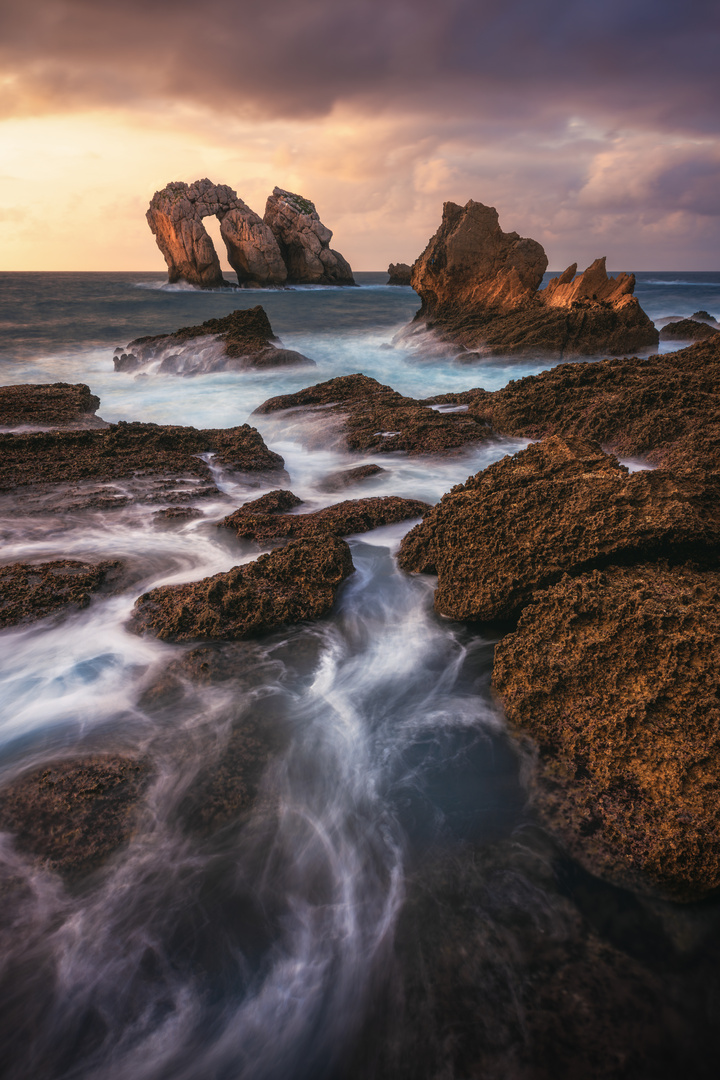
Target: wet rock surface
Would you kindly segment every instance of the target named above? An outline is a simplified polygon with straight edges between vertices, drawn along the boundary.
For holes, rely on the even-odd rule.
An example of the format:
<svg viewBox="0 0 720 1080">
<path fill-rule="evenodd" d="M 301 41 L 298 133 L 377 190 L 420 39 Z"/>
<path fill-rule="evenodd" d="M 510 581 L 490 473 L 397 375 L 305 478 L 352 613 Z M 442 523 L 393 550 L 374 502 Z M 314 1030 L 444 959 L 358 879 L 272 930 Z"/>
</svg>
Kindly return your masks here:
<svg viewBox="0 0 720 1080">
<path fill-rule="evenodd" d="M 288 284 L 307 284 L 351 286 L 355 284 L 350 265 L 340 253 L 331 249 L 329 245 L 333 232 L 321 222 L 314 203 L 300 195 L 275 187 L 267 201 L 263 220 L 271 230 L 277 242 L 287 269 Z"/>
<path fill-rule="evenodd" d="M 679 341 L 696 341 L 705 340 L 713 337 L 720 332 L 717 328 L 694 318 L 689 318 L 667 323 L 662 327 L 659 333 L 660 340 Z"/>
<path fill-rule="evenodd" d="M 539 749 L 536 777 L 538 807 L 571 852 L 594 873 L 637 887 L 650 885 L 677 900 L 697 899 L 720 887 L 720 679 L 720 572 L 643 564 L 632 568 L 617 567 L 563 580 L 537 597 L 523 612 L 517 629 L 497 645 L 493 681 L 511 722 L 534 737 Z"/>
<path fill-rule="evenodd" d="M 16 563 L 0 567 L 0 628 L 41 619 L 57 611 L 78 610 L 88 607 L 94 594 L 113 592 L 121 577 L 122 565 L 119 561 L 105 561 L 98 563 L 90 563 L 77 560 L 63 559 L 39 564 Z"/>
<path fill-rule="evenodd" d="M 514 621 L 536 591 L 558 581 L 566 573 L 576 574 L 612 563 L 632 563 L 654 558 L 714 558 L 720 550 L 720 492 L 716 479 L 699 476 L 680 479 L 664 471 L 630 473 L 590 441 L 552 436 L 494 464 L 450 491 L 402 541 L 398 559 L 403 570 L 438 573 L 435 606 L 439 613 L 455 618 L 495 622 Z"/>
<path fill-rule="evenodd" d="M 339 445 L 354 451 L 381 453 L 400 451 L 410 454 L 435 453 L 452 450 L 488 439 L 490 427 L 479 418 L 467 412 L 442 413 L 415 399 L 409 398 L 365 375 L 354 374 L 338 377 L 294 393 L 269 399 L 255 410 L 255 414 L 266 415 L 289 409 L 301 410 L 312 420 L 318 423 L 317 441 L 322 444 Z"/>
<path fill-rule="evenodd" d="M 284 463 L 282 457 L 268 449 L 257 430 L 246 424 L 235 428 L 199 430 L 191 427 L 120 422 L 99 431 L 70 431 L 24 434 L 0 434 L 0 490 L 10 490 L 20 486 L 47 483 L 71 483 L 88 479 L 108 481 L 120 478 L 162 478 L 184 476 L 212 480 L 212 471 L 199 454 L 214 454 L 213 462 L 236 472 L 269 473 L 282 471 Z"/>
<path fill-rule="evenodd" d="M 52 384 L 22 384 L 0 387 L 0 427 L 29 426 L 86 428 L 107 426 L 101 418 L 95 415 L 100 403 L 100 398 L 91 393 L 87 384 L 56 383 Z"/>
<path fill-rule="evenodd" d="M 70 876 L 80 876 L 93 870 L 130 839 L 135 829 L 135 811 L 152 772 L 147 760 L 117 755 L 90 755 L 83 758 L 56 761 L 16 779 L 0 791 L 0 828 L 11 833 L 18 849 L 38 857 L 51 868 Z"/>
<path fill-rule="evenodd" d="M 538 438 L 551 434 L 593 438 L 620 456 L 643 458 L 676 470 L 701 468 L 720 472 L 720 339 L 715 338 L 675 352 L 643 358 L 608 359 L 597 363 L 563 364 L 541 374 L 511 382 L 491 397 L 492 424 L 496 432 Z"/>
<path fill-rule="evenodd" d="M 265 513 L 259 511 L 257 505 L 261 500 L 246 504 L 222 520 L 219 525 L 235 532 L 238 537 L 260 541 L 330 535 L 341 536 L 365 532 L 379 527 L 422 516 L 430 509 L 429 505 L 421 501 L 393 496 L 384 496 L 345 501 L 310 513 L 288 514 L 273 511 Z M 299 500 L 293 505 L 299 505 Z"/>
<path fill-rule="evenodd" d="M 389 471 L 374 463 L 370 463 L 349 469 L 339 470 L 327 475 L 321 482 L 321 489 L 328 492 L 333 492 L 342 490 L 364 480 L 372 478 Z"/>
<path fill-rule="evenodd" d="M 294 366 L 315 366 L 315 361 L 295 351 L 278 347 L 270 322 L 261 305 L 248 309 L 239 309 L 223 317 L 210 319 L 199 325 L 184 327 L 170 334 L 142 337 L 131 342 L 114 357 L 115 371 L 136 372 L 150 365 L 157 366 L 158 372 L 194 375 L 227 370 L 238 370 Z"/>
<path fill-rule="evenodd" d="M 659 334 L 633 295 L 635 276 L 626 273 L 609 279 L 603 257 L 578 276 L 576 263 L 538 292 L 548 262 L 543 247 L 535 241 L 502 231 L 496 209 L 470 200 L 464 207 L 448 202 L 443 205 L 443 220 L 437 232 L 413 266 L 411 284 L 423 301 L 415 320 L 465 348 L 495 354 L 549 353 L 557 356 L 606 355 L 645 349 L 657 344 Z"/>
<path fill-rule="evenodd" d="M 390 263 L 387 272 L 389 276 L 387 284 L 395 286 L 411 286 L 412 265 L 401 263 L 396 264 Z"/>
<path fill-rule="evenodd" d="M 193 583 L 155 588 L 139 598 L 127 627 L 135 633 L 149 632 L 164 640 L 187 641 L 199 639 L 236 639 L 257 636 L 281 625 L 319 618 L 331 609 L 339 584 L 354 571 L 349 548 L 345 542 L 331 535 L 309 540 L 297 540 L 250 563 Z"/>
</svg>

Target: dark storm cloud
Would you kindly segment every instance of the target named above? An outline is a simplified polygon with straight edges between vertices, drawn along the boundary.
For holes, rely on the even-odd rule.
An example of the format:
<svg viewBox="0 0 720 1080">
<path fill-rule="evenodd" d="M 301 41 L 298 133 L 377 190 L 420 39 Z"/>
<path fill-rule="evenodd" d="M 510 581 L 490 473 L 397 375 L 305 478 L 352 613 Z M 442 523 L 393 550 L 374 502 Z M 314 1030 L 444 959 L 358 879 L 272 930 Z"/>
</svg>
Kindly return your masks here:
<svg viewBox="0 0 720 1080">
<path fill-rule="evenodd" d="M 639 123 L 686 131 L 715 132 L 718 124 L 720 21 L 716 0 L 548 0 L 290 0 L 206 0 L 129 0 L 111 5 L 91 0 L 32 0 L 5 13 L 0 22 L 0 61 L 9 76 L 2 90 L 5 111 L 47 111 L 165 99 L 260 116 L 305 117 L 324 115 L 340 102 L 357 102 L 361 107 L 496 114 L 499 122 L 527 122 L 549 128 L 574 112 L 596 116 L 605 124 Z"/>
</svg>

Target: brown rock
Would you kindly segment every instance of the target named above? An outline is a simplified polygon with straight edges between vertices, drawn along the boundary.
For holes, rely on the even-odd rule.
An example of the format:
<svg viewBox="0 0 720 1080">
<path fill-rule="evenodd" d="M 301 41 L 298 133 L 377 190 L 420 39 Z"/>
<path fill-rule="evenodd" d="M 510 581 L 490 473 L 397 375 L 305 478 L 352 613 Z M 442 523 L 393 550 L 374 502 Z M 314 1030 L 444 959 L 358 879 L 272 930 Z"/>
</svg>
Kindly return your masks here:
<svg viewBox="0 0 720 1080">
<path fill-rule="evenodd" d="M 390 263 L 388 267 L 389 280 L 386 284 L 396 286 L 411 286 L 412 267 L 408 264 L 402 263 L 394 264 Z"/>
<path fill-rule="evenodd" d="M 339 585 L 354 569 L 348 546 L 343 540 L 329 536 L 310 540 L 299 540 L 261 557 L 256 561 L 190 584 L 159 587 L 139 597 L 127 628 L 136 633 L 150 632 L 165 640 L 184 641 L 199 639 L 237 639 L 257 636 L 284 624 L 319 618 L 331 609 Z"/>
<path fill-rule="evenodd" d="M 320 220 L 314 204 L 303 197 L 275 187 L 266 204 L 264 221 L 274 235 L 287 268 L 288 284 L 314 284 L 351 286 L 355 284 L 350 266 L 340 253 L 328 247 L 333 234 Z"/>
<path fill-rule="evenodd" d="M 634 886 L 650 884 L 677 900 L 695 899 L 720 886 L 720 682 L 717 660 L 720 650 L 720 572 L 642 565 L 631 568 L 613 568 L 563 580 L 542 594 L 523 612 L 517 630 L 497 645 L 493 681 L 511 720 L 539 743 L 538 779 L 540 808 L 575 856 L 594 872 Z"/>
<path fill-rule="evenodd" d="M 402 541 L 398 561 L 403 570 L 438 573 L 435 610 L 449 617 L 492 622 L 514 620 L 536 592 L 558 581 L 566 573 L 575 575 L 611 563 L 627 564 L 658 558 L 710 558 L 720 550 L 720 488 L 716 479 L 689 475 L 681 479 L 661 470 L 630 473 L 590 441 L 552 436 L 511 457 L 507 456 L 449 492 Z"/>
<path fill-rule="evenodd" d="M 597 363 L 562 364 L 548 371 L 510 383 L 491 397 L 492 426 L 499 433 L 537 438 L 552 434 L 587 437 L 598 441 L 618 455 L 645 458 L 676 470 L 701 468 L 720 472 L 720 339 L 714 338 L 683 350 L 642 359 L 610 359 Z"/>
<path fill-rule="evenodd" d="M 544 250 L 538 242 L 501 230 L 496 209 L 470 200 L 465 207 L 445 202 L 441 226 L 413 267 L 411 284 L 423 302 L 415 321 L 439 332 L 442 337 L 469 349 L 499 354 L 553 353 L 562 356 L 591 355 L 633 351 L 657 344 L 658 333 L 633 296 L 634 275 L 621 274 L 616 280 L 607 276 L 604 259 L 599 259 L 575 280 L 576 264 L 570 267 L 542 291 L 537 291 L 548 263 Z"/>
<path fill-rule="evenodd" d="M 0 567 L 0 628 L 41 619 L 58 610 L 79 609 L 87 607 L 93 595 L 102 592 L 110 592 L 117 581 L 122 564 L 116 561 L 106 561 L 96 564 L 67 559 L 37 564 L 16 563 Z"/>
<path fill-rule="evenodd" d="M 256 473 L 276 472 L 282 470 L 284 462 L 280 455 L 268 450 L 257 430 L 247 425 L 226 429 L 197 430 L 191 427 L 119 422 L 99 431 L 71 431 L 25 434 L 0 434 L 0 490 L 10 490 L 18 486 L 47 482 L 72 482 L 88 478 L 106 480 L 124 477 L 166 477 L 170 474 L 211 479 L 211 469 L 196 455 L 212 451 L 216 463 L 238 471 Z"/>
<path fill-rule="evenodd" d="M 359 373 L 332 379 L 295 393 L 269 399 L 255 410 L 256 414 L 265 415 L 288 409 L 302 409 L 308 418 L 321 424 L 320 440 L 325 444 L 363 452 L 386 452 L 403 451 L 410 454 L 434 453 L 451 450 L 482 441 L 490 435 L 489 427 L 469 413 L 442 414 L 421 402 L 404 396 L 371 378 Z"/>
<path fill-rule="evenodd" d="M 351 486 L 363 480 L 368 479 L 388 471 L 377 464 L 371 463 L 353 468 L 341 470 L 327 475 L 322 481 L 320 485 L 323 491 L 331 492 L 338 491 Z"/>
<path fill-rule="evenodd" d="M 286 281 L 287 271 L 276 241 L 268 226 L 227 185 L 214 185 L 207 178 L 188 185 L 182 182 L 172 182 L 154 195 L 147 213 L 147 220 L 168 266 L 169 283 L 184 281 L 202 288 L 221 288 L 226 285 L 212 240 L 201 222 L 204 217 L 214 214 L 220 221 L 221 234 L 227 249 L 228 260 L 235 271 L 240 285 L 281 285 Z"/>
<path fill-rule="evenodd" d="M 250 309 L 238 309 L 226 316 L 208 320 L 197 326 L 184 327 L 170 334 L 143 337 L 130 342 L 124 350 L 114 357 L 115 371 L 137 371 L 146 365 L 159 363 L 158 372 L 191 375 L 227 370 L 239 370 L 299 365 L 315 366 L 315 361 L 297 352 L 278 347 L 268 318 L 262 306 L 258 305 Z M 206 344 L 218 341 L 218 349 L 203 349 L 198 344 L 203 338 L 210 339 Z"/>
<path fill-rule="evenodd" d="M 718 329 L 703 321 L 699 321 L 694 318 L 689 318 L 667 323 L 662 327 L 659 334 L 660 340 L 679 341 L 700 341 L 709 339 L 720 333 Z"/>
<path fill-rule="evenodd" d="M 85 874 L 104 862 L 115 850 L 130 839 L 135 828 L 135 810 L 150 776 L 150 767 L 148 761 L 117 755 L 92 755 L 83 758 L 57 761 L 20 777 L 0 792 L 0 828 L 13 833 L 17 848 L 39 857 L 53 869 L 72 876 Z"/>
<path fill-rule="evenodd" d="M 88 385 L 80 384 L 57 383 L 53 384 L 23 384 L 0 387 L 0 426 L 13 427 L 19 426 L 68 427 L 82 428 L 106 426 L 104 421 L 95 415 L 100 403 L 100 398 L 91 393 Z"/>
<path fill-rule="evenodd" d="M 261 541 L 329 535 L 342 536 L 364 532 L 383 526 L 421 516 L 430 509 L 429 505 L 421 501 L 390 496 L 345 501 L 307 514 L 262 513 L 252 509 L 253 504 L 246 504 L 218 523 L 222 527 L 233 529 L 238 537 Z"/>
</svg>

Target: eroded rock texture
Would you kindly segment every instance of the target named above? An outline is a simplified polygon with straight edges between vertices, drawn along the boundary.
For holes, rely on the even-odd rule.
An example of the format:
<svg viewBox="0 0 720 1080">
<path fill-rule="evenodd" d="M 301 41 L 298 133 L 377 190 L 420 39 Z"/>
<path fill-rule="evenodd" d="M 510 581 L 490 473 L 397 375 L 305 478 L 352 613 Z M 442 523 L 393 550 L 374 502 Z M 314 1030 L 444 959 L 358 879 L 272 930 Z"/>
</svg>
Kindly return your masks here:
<svg viewBox="0 0 720 1080">
<path fill-rule="evenodd" d="M 388 271 L 389 279 L 387 284 L 397 286 L 411 286 L 412 267 L 408 264 L 402 263 L 394 264 L 390 263 L 388 267 Z"/>
<path fill-rule="evenodd" d="M 710 558 L 720 552 L 720 487 L 716 478 L 689 475 L 682 480 L 663 470 L 630 473 L 590 441 L 552 436 L 511 457 L 507 456 L 450 491 L 402 541 L 398 561 L 405 570 L 438 573 L 435 607 L 443 616 L 491 622 L 514 620 L 536 592 L 558 581 L 565 573 L 578 574 L 590 568 L 657 558 Z"/>
<path fill-rule="evenodd" d="M 376 453 L 402 451 L 411 454 L 434 453 L 452 450 L 487 439 L 490 433 L 489 425 L 477 414 L 466 412 L 441 413 L 422 402 L 409 398 L 365 375 L 354 374 L 335 378 L 297 392 L 269 399 L 255 410 L 256 414 L 265 415 L 292 409 L 306 419 L 315 445 L 341 446 L 350 450 Z"/>
<path fill-rule="evenodd" d="M 182 182 L 172 182 L 154 195 L 147 213 L 147 220 L 168 266 L 169 283 L 183 281 L 202 288 L 217 288 L 226 286 L 212 240 L 202 223 L 202 218 L 213 215 L 218 218 L 229 261 L 242 285 L 281 285 L 287 278 L 286 267 L 272 231 L 227 185 L 216 185 L 206 178 L 189 185 Z"/>
<path fill-rule="evenodd" d="M 297 540 L 250 563 L 193 583 L 159 587 L 139 597 L 127 628 L 137 633 L 149 632 L 163 639 L 177 641 L 204 639 L 237 639 L 257 636 L 281 625 L 319 618 L 330 610 L 341 582 L 354 571 L 349 547 L 343 540 L 330 536 L 310 540 Z"/>
<path fill-rule="evenodd" d="M 15 624 L 38 620 L 58 610 L 77 610 L 87 607 L 95 593 L 110 591 L 118 578 L 122 563 L 115 561 L 106 561 L 95 564 L 76 560 L 63 559 L 39 564 L 16 563 L 0 567 L 0 629 Z"/>
<path fill-rule="evenodd" d="M 592 355 L 634 351 L 657 345 L 658 333 L 633 296 L 634 275 L 622 274 L 616 279 L 607 277 L 604 259 L 599 259 L 577 278 L 576 263 L 538 292 L 548 262 L 543 247 L 535 241 L 502 231 L 496 209 L 470 200 L 464 207 L 445 202 L 441 226 L 413 267 L 411 284 L 423 301 L 416 320 L 465 348 L 487 352 L 516 354 L 547 352 L 561 356 Z"/>
<path fill-rule="evenodd" d="M 333 234 L 321 221 L 313 203 L 302 196 L 275 187 L 266 204 L 264 220 L 276 239 L 287 269 L 287 282 L 298 284 L 355 285 L 350 266 L 340 253 L 329 248 L 329 244 Z"/>
<path fill-rule="evenodd" d="M 538 800 L 541 811 L 576 857 L 593 871 L 626 884 L 648 883 L 679 900 L 695 899 L 720 886 L 720 610 L 720 572 L 642 565 L 598 571 L 562 581 L 539 595 L 523 612 L 517 630 L 497 645 L 493 680 L 511 721 L 532 735 L 539 747 Z"/>
<path fill-rule="evenodd" d="M 95 415 L 100 403 L 100 398 L 91 393 L 87 384 L 56 383 L 52 384 L 23 384 L 0 387 L 0 426 L 9 427 L 29 426 L 86 428 L 106 426 L 104 421 Z"/>
<path fill-rule="evenodd" d="M 234 531 L 238 537 L 261 541 L 330 535 L 343 536 L 365 532 L 376 528 L 421 516 L 430 509 L 429 505 L 418 500 L 387 496 L 345 501 L 310 513 L 302 514 L 279 513 L 275 510 L 267 512 L 258 509 L 257 505 L 261 500 L 246 504 L 222 520 L 219 525 Z M 282 492 L 272 494 L 291 494 Z"/>
<path fill-rule="evenodd" d="M 266 313 L 260 304 L 250 309 L 239 309 L 223 317 L 210 319 L 200 325 L 185 327 L 169 334 L 142 337 L 129 343 L 125 350 L 117 350 L 114 360 L 115 371 L 137 372 L 144 368 L 153 367 L 160 373 L 194 375 L 227 370 L 238 370 L 292 366 L 316 366 L 313 360 L 295 351 L 279 347 Z"/>
<path fill-rule="evenodd" d="M 706 322 L 692 318 L 688 318 L 666 323 L 659 332 L 660 340 L 679 341 L 700 341 L 709 339 L 720 333 L 718 329 Z"/>
<path fill-rule="evenodd" d="M 18 849 L 39 857 L 52 868 L 72 876 L 79 876 L 96 868 L 131 837 L 136 825 L 136 808 L 151 773 L 147 760 L 114 755 L 92 755 L 80 759 L 58 761 L 18 778 L 0 792 L 0 828 L 12 833 Z"/>
</svg>

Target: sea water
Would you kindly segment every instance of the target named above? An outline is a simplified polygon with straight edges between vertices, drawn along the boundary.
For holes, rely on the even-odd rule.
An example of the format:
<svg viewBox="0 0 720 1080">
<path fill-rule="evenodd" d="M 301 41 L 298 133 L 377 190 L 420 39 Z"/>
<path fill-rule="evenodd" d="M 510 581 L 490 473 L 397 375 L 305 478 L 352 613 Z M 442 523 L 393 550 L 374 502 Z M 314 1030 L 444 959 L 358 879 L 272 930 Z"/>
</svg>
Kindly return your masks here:
<svg viewBox="0 0 720 1080">
<path fill-rule="evenodd" d="M 130 568 L 130 584 L 121 595 L 96 599 L 86 610 L 0 633 L 0 782 L 58 756 L 107 750 L 146 755 L 155 768 L 134 838 L 86 887 L 69 886 L 15 849 L 10 835 L 0 835 L 0 886 L 7 899 L 1 924 L 0 1026 L 7 1078 L 107 1080 L 292 1080 L 343 1075 L 378 986 L 389 969 L 408 876 L 438 851 L 487 848 L 521 835 L 533 820 L 522 791 L 521 762 L 489 690 L 494 640 L 434 615 L 433 579 L 401 574 L 393 557 L 409 522 L 349 538 L 356 571 L 342 587 L 331 617 L 233 646 L 223 679 L 207 685 L 182 679 L 169 705 L 152 690 L 189 647 L 133 636 L 124 627 L 137 595 L 157 585 L 197 580 L 257 557 L 262 549 L 215 528 L 220 517 L 268 488 L 218 474 L 219 495 L 198 502 L 204 516 L 168 530 L 153 525 L 157 504 L 138 502 L 108 510 L 29 507 L 11 491 L 0 498 L 3 563 L 61 558 L 120 559 Z M 291 488 L 312 510 L 346 497 L 393 494 L 435 502 L 452 486 L 527 442 L 505 439 L 445 457 L 380 455 L 385 472 L 337 497 L 323 491 L 326 474 L 378 458 L 308 445 L 301 427 L 251 413 L 266 398 L 358 371 L 413 397 L 503 384 L 553 365 L 545 359 L 486 358 L 469 364 L 437 349 L 411 347 L 398 334 L 419 306 L 412 289 L 386 286 L 384 274 L 358 274 L 360 288 L 202 291 L 167 286 L 156 273 L 0 274 L 0 383 L 85 382 L 100 397 L 102 418 L 225 428 L 250 421 L 285 459 Z M 317 367 L 182 377 L 114 372 L 112 351 L 139 336 L 170 331 L 261 302 L 284 345 L 312 357 Z M 250 813 L 210 838 L 183 827 L 182 803 L 208 764 L 222 761 L 233 730 L 252 720 L 282 733 Z M 654 320 L 705 309 L 720 317 L 720 274 L 638 274 L 637 296 Z"/>
</svg>

